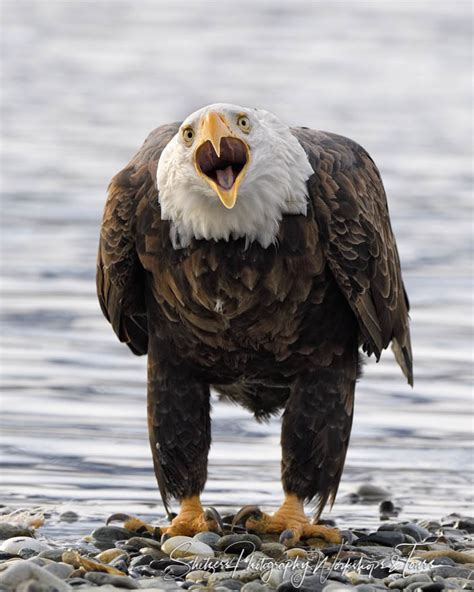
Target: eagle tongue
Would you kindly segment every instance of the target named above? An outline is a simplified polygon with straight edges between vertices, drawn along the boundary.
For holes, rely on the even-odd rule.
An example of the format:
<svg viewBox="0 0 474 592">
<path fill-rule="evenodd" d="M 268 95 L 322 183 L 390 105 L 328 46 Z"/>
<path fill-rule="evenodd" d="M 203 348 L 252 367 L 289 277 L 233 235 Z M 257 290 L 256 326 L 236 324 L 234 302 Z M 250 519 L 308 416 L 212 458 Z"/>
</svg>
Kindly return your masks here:
<svg viewBox="0 0 474 592">
<path fill-rule="evenodd" d="M 216 172 L 217 181 L 220 186 L 227 190 L 231 189 L 234 182 L 234 174 L 231 164 L 224 169 L 217 169 Z"/>
</svg>

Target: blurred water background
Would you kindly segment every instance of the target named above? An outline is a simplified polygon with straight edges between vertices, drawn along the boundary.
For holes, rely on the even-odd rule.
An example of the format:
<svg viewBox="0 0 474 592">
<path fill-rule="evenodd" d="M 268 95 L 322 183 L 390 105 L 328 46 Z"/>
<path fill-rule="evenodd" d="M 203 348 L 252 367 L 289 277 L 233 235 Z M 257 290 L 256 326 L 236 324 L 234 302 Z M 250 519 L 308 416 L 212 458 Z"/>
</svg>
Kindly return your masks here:
<svg viewBox="0 0 474 592">
<path fill-rule="evenodd" d="M 470 512 L 472 488 L 472 328 L 472 271 L 470 2 L 414 1 L 232 1 L 211 2 L 50 0 L 3 0 L 2 166 L 3 188 L 2 223 L 2 365 L 0 502 L 14 508 L 39 505 L 56 513 L 71 508 L 79 513 L 85 527 L 118 508 L 150 518 L 162 515 L 146 434 L 145 359 L 137 358 L 118 342 L 98 309 L 94 280 L 98 232 L 108 180 L 125 164 L 154 126 L 181 118 L 208 102 L 225 101 L 272 110 L 289 123 L 333 131 L 356 139 L 372 154 L 384 178 L 411 304 L 416 383 L 410 390 L 388 351 L 379 365 L 368 363 L 357 393 L 353 436 L 339 495 L 331 515 L 341 524 L 364 525 L 378 520 L 377 504 L 351 504 L 350 492 L 367 480 L 385 486 L 402 509 L 401 518 L 439 516 L 452 511 Z M 215 403 L 209 480 L 203 501 L 223 509 L 256 502 L 271 510 L 279 504 L 279 419 L 260 426 L 242 409 Z"/>
</svg>

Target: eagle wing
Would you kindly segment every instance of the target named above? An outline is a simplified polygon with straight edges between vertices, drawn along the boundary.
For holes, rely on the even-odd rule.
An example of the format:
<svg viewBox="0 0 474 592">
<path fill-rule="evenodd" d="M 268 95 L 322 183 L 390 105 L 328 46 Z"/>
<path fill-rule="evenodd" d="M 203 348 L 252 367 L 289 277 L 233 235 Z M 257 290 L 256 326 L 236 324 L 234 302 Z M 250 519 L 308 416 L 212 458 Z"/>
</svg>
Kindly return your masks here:
<svg viewBox="0 0 474 592">
<path fill-rule="evenodd" d="M 369 155 L 362 147 L 347 138 L 329 133 L 300 128 L 294 128 L 293 133 L 305 150 L 314 171 L 308 182 L 310 205 L 319 228 L 322 248 L 330 268 L 341 290 L 357 317 L 362 336 L 362 346 L 368 355 L 374 353 L 378 360 L 381 353 L 391 342 L 396 359 L 406 377 L 409 384 L 413 385 L 412 357 L 408 316 L 409 304 L 402 280 L 399 257 L 390 222 L 386 196 L 378 169 Z"/>
<path fill-rule="evenodd" d="M 140 149 L 127 166 L 112 179 L 108 188 L 108 196 L 104 211 L 100 235 L 96 274 L 97 293 L 102 311 L 111 324 L 120 341 L 125 342 L 136 355 L 147 354 L 148 338 L 144 283 L 145 273 L 139 261 L 136 249 L 136 214 L 138 206 L 143 198 L 158 204 L 158 193 L 155 180 L 158 161 L 165 146 L 176 133 L 179 127 L 179 122 L 159 127 L 150 134 Z M 159 216 L 158 207 L 155 216 Z"/>
</svg>

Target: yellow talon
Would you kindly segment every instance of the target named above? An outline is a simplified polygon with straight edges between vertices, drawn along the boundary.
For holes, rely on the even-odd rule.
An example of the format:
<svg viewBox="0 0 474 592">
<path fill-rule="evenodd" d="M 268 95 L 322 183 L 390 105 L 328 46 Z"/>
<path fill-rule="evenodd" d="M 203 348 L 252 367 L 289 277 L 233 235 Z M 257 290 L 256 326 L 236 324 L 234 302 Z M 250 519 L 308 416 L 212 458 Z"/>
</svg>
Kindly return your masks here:
<svg viewBox="0 0 474 592">
<path fill-rule="evenodd" d="M 234 524 L 241 520 L 247 529 L 258 534 L 271 533 L 276 533 L 280 534 L 280 542 L 284 544 L 288 547 L 294 546 L 300 539 L 315 538 L 320 538 L 330 543 L 338 544 L 342 542 L 342 537 L 337 529 L 324 526 L 311 524 L 305 514 L 304 511 L 303 501 L 294 494 L 287 494 L 281 507 L 273 515 L 269 515 L 262 512 L 256 507 L 245 507 L 240 510 L 234 519 Z"/>
</svg>

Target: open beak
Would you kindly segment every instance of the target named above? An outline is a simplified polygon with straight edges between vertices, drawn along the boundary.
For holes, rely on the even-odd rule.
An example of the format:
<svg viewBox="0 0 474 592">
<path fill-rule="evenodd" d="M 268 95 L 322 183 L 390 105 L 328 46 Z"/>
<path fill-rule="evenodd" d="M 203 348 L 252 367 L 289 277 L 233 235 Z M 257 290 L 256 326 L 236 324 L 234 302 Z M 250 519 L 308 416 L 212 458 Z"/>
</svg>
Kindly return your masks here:
<svg viewBox="0 0 474 592">
<path fill-rule="evenodd" d="M 203 117 L 196 141 L 197 148 L 194 153 L 194 162 L 197 173 L 206 180 L 206 181 L 217 194 L 225 207 L 229 209 L 233 208 L 236 202 L 238 190 L 250 161 L 250 151 L 247 143 L 235 135 L 230 128 L 226 118 L 221 114 L 214 112 L 210 112 Z"/>
</svg>

